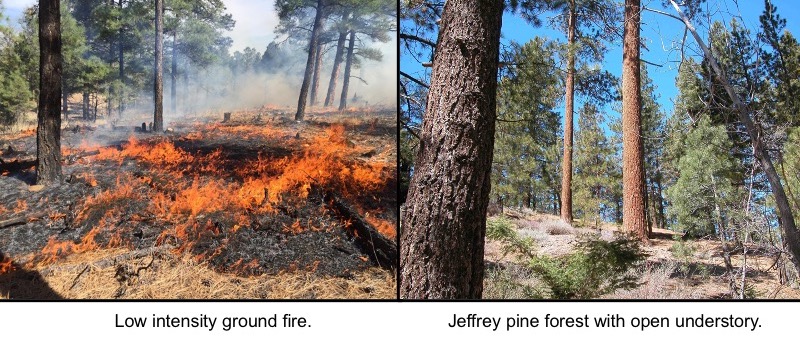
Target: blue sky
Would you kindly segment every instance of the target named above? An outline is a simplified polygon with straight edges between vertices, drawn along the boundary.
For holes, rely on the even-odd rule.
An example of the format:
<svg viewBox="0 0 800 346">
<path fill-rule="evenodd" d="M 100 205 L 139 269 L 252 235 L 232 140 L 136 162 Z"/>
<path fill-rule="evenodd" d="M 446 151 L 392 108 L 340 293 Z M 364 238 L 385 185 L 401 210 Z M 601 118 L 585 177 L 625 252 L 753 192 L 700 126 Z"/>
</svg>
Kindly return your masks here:
<svg viewBox="0 0 800 346">
<path fill-rule="evenodd" d="M 641 58 L 664 67 L 648 66 L 649 76 L 654 80 L 659 96 L 657 100 L 667 114 L 671 115 L 674 100 L 678 92 L 675 83 L 680 55 L 676 48 L 681 42 L 684 27 L 681 22 L 663 15 L 645 11 L 642 16 L 641 36 L 649 50 L 641 50 Z M 760 24 L 758 18 L 764 10 L 764 0 L 725 0 L 721 1 L 707 0 L 704 10 L 714 14 L 711 20 L 720 20 L 727 24 L 735 16 L 753 33 L 757 32 Z M 566 38 L 564 34 L 545 25 L 537 28 L 532 27 L 519 17 L 506 13 L 503 18 L 501 43 L 507 44 L 511 41 L 523 43 L 537 36 L 565 42 Z M 777 8 L 779 15 L 787 20 L 787 30 L 791 31 L 796 37 L 800 36 L 800 0 L 771 0 Z M 605 58 L 602 67 L 617 76 L 621 76 L 622 62 L 621 41 L 609 44 L 610 49 Z M 422 69 L 414 59 L 403 56 L 401 60 L 402 71 L 417 73 Z M 642 0 L 642 6 L 650 7 L 674 14 L 674 10 L 661 8 L 661 0 Z M 696 54 L 699 49 L 689 35 L 687 39 L 687 55 Z M 705 37 L 706 24 L 698 18 L 693 21 L 700 32 L 701 37 Z M 610 107 L 606 107 L 609 115 L 616 116 Z M 557 110 L 563 114 L 563 108 Z"/>
</svg>

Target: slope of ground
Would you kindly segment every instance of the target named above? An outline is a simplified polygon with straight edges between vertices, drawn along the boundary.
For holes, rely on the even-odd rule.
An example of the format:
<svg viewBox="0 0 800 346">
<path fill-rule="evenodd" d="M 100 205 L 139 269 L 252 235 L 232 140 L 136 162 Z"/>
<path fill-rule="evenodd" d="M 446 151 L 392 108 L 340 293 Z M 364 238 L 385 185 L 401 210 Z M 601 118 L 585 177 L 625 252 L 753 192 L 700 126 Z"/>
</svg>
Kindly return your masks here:
<svg viewBox="0 0 800 346">
<path fill-rule="evenodd" d="M 617 299 L 729 299 L 729 283 L 727 279 L 720 241 L 703 239 L 681 241 L 679 235 L 668 230 L 654 229 L 654 236 L 649 246 L 643 247 L 649 257 L 636 271 L 641 283 L 639 287 L 629 290 L 621 290 L 600 298 Z M 518 234 L 535 240 L 537 254 L 559 256 L 571 253 L 580 234 L 596 234 L 606 240 L 612 240 L 619 231 L 617 225 L 603 224 L 598 227 L 571 227 L 560 220 L 558 216 L 536 213 L 529 210 L 507 210 L 505 215 L 516 226 Z M 485 258 L 487 262 L 488 271 L 485 282 L 485 298 L 494 299 L 516 298 L 525 299 L 524 293 L 514 284 L 522 284 L 535 287 L 540 284 L 534 275 L 513 254 L 503 254 L 502 244 L 496 241 L 487 240 Z M 779 269 L 775 267 L 775 256 L 766 252 L 748 251 L 745 282 L 757 299 L 800 299 L 800 289 L 781 284 Z M 740 252 L 731 256 L 737 285 L 741 283 L 741 270 L 745 257 Z"/>
</svg>

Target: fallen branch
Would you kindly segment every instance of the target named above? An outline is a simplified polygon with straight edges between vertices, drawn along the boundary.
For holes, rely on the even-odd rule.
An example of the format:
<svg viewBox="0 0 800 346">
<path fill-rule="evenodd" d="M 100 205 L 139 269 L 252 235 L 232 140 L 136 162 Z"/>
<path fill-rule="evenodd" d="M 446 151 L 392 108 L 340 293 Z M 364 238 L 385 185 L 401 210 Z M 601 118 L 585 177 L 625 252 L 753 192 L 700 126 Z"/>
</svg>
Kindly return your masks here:
<svg viewBox="0 0 800 346">
<path fill-rule="evenodd" d="M 47 215 L 46 213 L 42 212 L 38 213 L 35 213 L 29 216 L 25 216 L 13 218 L 1 221 L 0 222 L 0 229 L 13 226 L 25 224 L 29 222 L 37 220 Z"/>
<path fill-rule="evenodd" d="M 391 269 L 396 267 L 397 260 L 398 256 L 396 244 L 381 234 L 365 220 L 363 219 L 355 209 L 339 198 L 332 192 L 329 191 L 324 194 L 324 200 L 328 206 L 341 221 L 349 223 L 350 227 L 347 228 L 348 233 L 355 238 L 356 244 L 376 263 L 381 267 Z"/>
</svg>

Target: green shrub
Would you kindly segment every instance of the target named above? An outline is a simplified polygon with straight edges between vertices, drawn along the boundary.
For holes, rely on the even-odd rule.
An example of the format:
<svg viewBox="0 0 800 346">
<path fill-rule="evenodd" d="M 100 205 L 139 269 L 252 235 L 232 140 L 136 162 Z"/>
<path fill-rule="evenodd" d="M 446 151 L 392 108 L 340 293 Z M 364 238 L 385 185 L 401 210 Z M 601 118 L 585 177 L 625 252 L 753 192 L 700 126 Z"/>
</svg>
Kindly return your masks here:
<svg viewBox="0 0 800 346">
<path fill-rule="evenodd" d="M 535 243 L 532 238 L 526 237 L 520 237 L 511 221 L 501 215 L 500 217 L 487 219 L 486 238 L 501 242 L 504 256 L 513 253 L 529 257 L 533 256 Z"/>
<path fill-rule="evenodd" d="M 580 239 L 575 252 L 567 255 L 555 258 L 547 256 L 535 256 L 530 260 L 529 265 L 549 290 L 553 299 L 586 299 L 595 298 L 619 289 L 630 289 L 639 286 L 637 278 L 630 270 L 646 257 L 637 240 L 626 238 L 609 241 L 602 240 L 594 236 L 588 236 Z"/>
</svg>

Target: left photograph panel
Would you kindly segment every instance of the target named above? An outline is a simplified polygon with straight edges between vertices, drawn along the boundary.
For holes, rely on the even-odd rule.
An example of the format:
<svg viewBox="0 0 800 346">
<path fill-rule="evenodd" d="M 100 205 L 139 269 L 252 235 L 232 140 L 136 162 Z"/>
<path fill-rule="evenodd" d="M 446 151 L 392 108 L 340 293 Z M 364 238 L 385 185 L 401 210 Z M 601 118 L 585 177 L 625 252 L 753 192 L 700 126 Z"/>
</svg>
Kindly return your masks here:
<svg viewBox="0 0 800 346">
<path fill-rule="evenodd" d="M 23 300 L 88 299 L 397 299 L 397 243 L 397 1 L 391 0 L 0 0 L 0 299 Z"/>
</svg>

